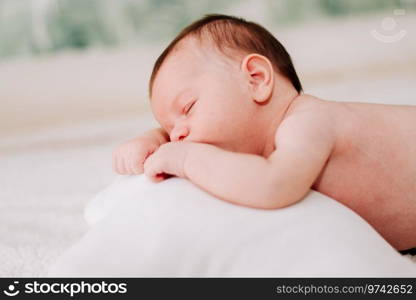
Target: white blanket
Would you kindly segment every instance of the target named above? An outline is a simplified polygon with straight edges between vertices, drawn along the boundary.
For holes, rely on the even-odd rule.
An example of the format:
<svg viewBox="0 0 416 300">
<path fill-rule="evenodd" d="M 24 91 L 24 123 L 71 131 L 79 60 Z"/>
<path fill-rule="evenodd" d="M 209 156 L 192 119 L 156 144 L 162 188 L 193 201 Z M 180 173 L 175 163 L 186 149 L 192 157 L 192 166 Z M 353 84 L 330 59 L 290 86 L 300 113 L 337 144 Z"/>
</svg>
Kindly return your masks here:
<svg viewBox="0 0 416 300">
<path fill-rule="evenodd" d="M 385 277 L 416 276 L 415 265 L 396 251 L 371 227 L 362 219 L 350 210 L 332 199 L 313 191 L 298 204 L 280 210 L 259 210 L 235 205 L 212 197 L 186 180 L 173 178 L 160 183 L 153 183 L 143 176 L 120 176 L 113 184 L 90 201 L 85 210 L 85 216 L 91 227 L 81 240 L 58 259 L 49 271 L 49 276 L 116 277 L 168 276 L 179 277 L 185 276 L 208 277 L 248 276 L 253 277 L 263 276 L 280 277 L 293 276 L 356 277 L 379 276 Z"/>
</svg>

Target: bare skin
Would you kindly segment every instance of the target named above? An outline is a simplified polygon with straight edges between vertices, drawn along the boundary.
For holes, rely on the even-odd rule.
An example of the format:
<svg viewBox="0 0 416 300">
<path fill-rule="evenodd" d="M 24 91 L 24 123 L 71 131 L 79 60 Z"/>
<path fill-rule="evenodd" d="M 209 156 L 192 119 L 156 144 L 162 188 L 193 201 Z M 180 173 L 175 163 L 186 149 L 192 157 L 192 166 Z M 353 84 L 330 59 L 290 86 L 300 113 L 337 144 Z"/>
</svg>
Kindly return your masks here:
<svg viewBox="0 0 416 300">
<path fill-rule="evenodd" d="M 331 197 L 355 211 L 377 230 L 391 245 L 400 250 L 416 247 L 416 107 L 354 103 L 342 103 L 323 100 L 312 96 L 299 94 L 288 80 L 275 71 L 266 57 L 256 54 L 236 54 L 231 61 L 211 48 L 207 51 L 196 51 L 201 44 L 189 39 L 167 58 L 155 79 L 151 104 L 154 115 L 161 127 L 119 146 L 114 153 L 113 162 L 115 171 L 121 174 L 145 174 L 155 180 L 162 180 L 166 174 L 186 178 L 201 188 L 219 198 L 239 205 L 265 209 L 281 208 L 301 201 L 311 188 Z"/>
<path fill-rule="evenodd" d="M 335 145 L 327 163 L 314 183 L 312 188 L 337 200 L 356 212 L 368 222 L 388 241 L 397 249 L 406 249 L 415 247 L 416 241 L 416 107 L 357 103 L 343 103 L 320 100 L 306 96 L 300 98 L 298 107 L 307 106 L 312 110 L 327 110 L 335 127 L 336 137 Z"/>
</svg>

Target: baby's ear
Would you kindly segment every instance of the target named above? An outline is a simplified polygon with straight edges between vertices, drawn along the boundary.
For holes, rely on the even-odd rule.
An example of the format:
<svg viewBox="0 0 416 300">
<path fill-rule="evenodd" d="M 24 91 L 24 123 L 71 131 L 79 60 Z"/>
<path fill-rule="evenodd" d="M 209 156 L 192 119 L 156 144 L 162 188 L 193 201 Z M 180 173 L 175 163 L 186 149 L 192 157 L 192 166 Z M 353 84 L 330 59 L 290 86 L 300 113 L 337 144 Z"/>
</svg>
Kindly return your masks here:
<svg viewBox="0 0 416 300">
<path fill-rule="evenodd" d="M 241 68 L 246 76 L 252 96 L 253 100 L 259 103 L 263 103 L 270 99 L 273 90 L 274 84 L 274 71 L 271 62 L 264 56 L 257 54 L 250 54 L 245 56 L 241 64 Z"/>
</svg>

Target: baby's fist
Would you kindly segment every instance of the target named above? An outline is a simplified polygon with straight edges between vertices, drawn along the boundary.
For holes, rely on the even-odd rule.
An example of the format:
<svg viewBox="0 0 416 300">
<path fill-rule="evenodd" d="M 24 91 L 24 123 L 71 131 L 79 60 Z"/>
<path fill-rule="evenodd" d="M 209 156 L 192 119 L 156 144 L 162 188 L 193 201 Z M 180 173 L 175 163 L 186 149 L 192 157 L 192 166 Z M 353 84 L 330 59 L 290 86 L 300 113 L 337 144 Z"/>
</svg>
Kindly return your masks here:
<svg viewBox="0 0 416 300">
<path fill-rule="evenodd" d="M 143 170 L 144 162 L 148 156 L 158 149 L 160 143 L 156 140 L 146 136 L 142 137 L 139 137 L 128 141 L 120 145 L 114 150 L 113 155 L 113 170 L 119 174 L 128 175 L 139 174 L 143 173 L 144 169 Z"/>
</svg>

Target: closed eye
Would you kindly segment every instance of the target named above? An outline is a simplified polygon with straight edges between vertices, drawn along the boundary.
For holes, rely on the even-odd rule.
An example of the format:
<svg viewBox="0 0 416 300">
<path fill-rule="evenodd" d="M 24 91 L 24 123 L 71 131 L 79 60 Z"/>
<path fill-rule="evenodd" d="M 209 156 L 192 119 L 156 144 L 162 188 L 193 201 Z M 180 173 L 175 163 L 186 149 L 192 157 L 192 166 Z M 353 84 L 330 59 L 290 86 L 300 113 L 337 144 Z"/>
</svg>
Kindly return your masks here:
<svg viewBox="0 0 416 300">
<path fill-rule="evenodd" d="M 196 100 L 189 103 L 184 107 L 183 112 L 186 115 L 190 112 L 196 102 L 196 101 Z"/>
</svg>

